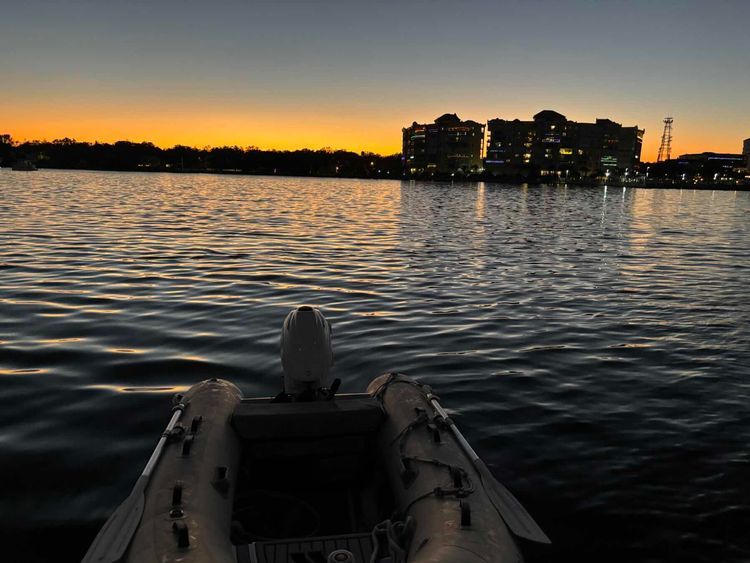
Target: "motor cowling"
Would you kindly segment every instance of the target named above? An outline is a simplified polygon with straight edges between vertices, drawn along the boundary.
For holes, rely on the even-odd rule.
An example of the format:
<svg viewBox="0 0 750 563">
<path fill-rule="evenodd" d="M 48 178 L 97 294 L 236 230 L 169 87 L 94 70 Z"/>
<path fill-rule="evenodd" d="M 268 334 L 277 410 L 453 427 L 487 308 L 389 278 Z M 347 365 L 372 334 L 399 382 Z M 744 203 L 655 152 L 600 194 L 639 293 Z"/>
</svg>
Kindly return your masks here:
<svg viewBox="0 0 750 563">
<path fill-rule="evenodd" d="M 331 327 L 319 309 L 308 306 L 300 306 L 290 312 L 284 320 L 280 341 L 282 366 L 284 374 L 284 392 L 294 397 L 306 392 L 315 392 L 322 388 L 328 387 L 333 358 Z"/>
</svg>

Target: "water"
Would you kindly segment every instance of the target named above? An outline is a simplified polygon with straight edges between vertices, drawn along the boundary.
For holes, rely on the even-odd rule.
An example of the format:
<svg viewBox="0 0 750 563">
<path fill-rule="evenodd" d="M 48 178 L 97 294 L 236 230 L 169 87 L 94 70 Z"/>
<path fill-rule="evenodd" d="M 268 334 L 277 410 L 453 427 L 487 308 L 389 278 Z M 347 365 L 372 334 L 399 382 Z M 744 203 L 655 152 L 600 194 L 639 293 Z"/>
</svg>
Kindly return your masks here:
<svg viewBox="0 0 750 563">
<path fill-rule="evenodd" d="M 750 367 L 750 193 L 568 188 L 256 177 L 44 171 L 23 173 L 0 170 L 0 528 L 7 561 L 77 561 L 110 511 L 126 496 L 169 416 L 171 394 L 211 375 L 233 379 L 247 395 L 273 395 L 281 385 L 277 345 L 281 321 L 290 307 L 303 303 L 321 306 L 334 325 L 336 373 L 344 379 L 343 391 L 360 391 L 379 373 L 398 369 L 434 386 L 470 441 L 504 483 L 514 491 L 553 539 L 552 547 L 523 546 L 529 561 L 739 561 L 750 557 L 748 372 Z"/>
</svg>

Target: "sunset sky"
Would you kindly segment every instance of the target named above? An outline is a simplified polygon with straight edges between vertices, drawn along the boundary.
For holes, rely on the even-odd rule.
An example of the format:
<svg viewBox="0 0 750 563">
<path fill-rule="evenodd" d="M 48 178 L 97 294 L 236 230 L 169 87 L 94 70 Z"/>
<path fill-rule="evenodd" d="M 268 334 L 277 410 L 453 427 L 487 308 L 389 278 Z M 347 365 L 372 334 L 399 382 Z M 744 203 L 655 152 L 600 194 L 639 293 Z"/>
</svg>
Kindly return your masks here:
<svg viewBox="0 0 750 563">
<path fill-rule="evenodd" d="M 545 0 L 473 2 L 432 0 L 380 2 L 301 0 L 253 1 L 29 0 L 4 4 L 0 16 L 0 133 L 9 133 L 17 140 L 71 138 L 90 141 L 151 141 L 159 145 L 248 145 L 280 149 L 329 147 L 390 153 L 400 152 L 401 128 L 413 121 L 430 121 L 446 111 L 481 122 L 493 117 L 529 119 L 540 109 L 554 109 L 579 122 L 604 117 L 646 129 L 643 160 L 655 159 L 664 115 L 674 116 L 674 154 L 707 150 L 740 152 L 742 139 L 750 137 L 750 1 L 645 1 Z"/>
</svg>

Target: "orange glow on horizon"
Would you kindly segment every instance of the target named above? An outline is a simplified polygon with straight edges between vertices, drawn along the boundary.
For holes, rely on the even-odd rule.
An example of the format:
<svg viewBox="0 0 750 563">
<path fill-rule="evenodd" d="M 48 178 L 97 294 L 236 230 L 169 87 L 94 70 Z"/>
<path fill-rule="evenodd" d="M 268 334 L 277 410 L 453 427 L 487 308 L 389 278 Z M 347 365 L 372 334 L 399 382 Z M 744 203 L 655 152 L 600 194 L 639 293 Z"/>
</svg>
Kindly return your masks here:
<svg viewBox="0 0 750 563">
<path fill-rule="evenodd" d="M 411 118 L 409 110 L 384 108 L 380 111 L 357 111 L 353 108 L 292 109 L 275 107 L 265 108 L 205 108 L 200 102 L 172 104 L 168 109 L 142 100 L 126 107 L 110 103 L 62 104 L 38 102 L 20 107 L 7 101 L 0 103 L 0 115 L 4 133 L 10 133 L 16 141 L 52 140 L 66 137 L 85 142 L 111 142 L 122 140 L 153 143 L 162 148 L 183 145 L 199 147 L 214 146 L 254 146 L 267 150 L 319 149 L 324 147 L 385 155 L 401 153 L 401 128 L 415 121 L 425 121 L 424 115 L 440 115 L 440 110 L 422 110 Z M 677 156 L 686 153 L 710 151 L 736 153 L 741 152 L 742 136 L 712 128 L 707 124 L 676 121 L 672 155 Z M 642 157 L 642 161 L 655 162 L 661 135 L 659 125 L 646 126 Z M 463 112 L 458 114 L 465 119 L 476 119 L 481 111 Z M 575 121 L 585 121 L 577 116 L 568 116 Z M 530 118 L 522 114 L 518 118 Z"/>
<path fill-rule="evenodd" d="M 66 137 L 85 142 L 112 142 L 122 140 L 137 142 L 150 142 L 164 148 L 180 145 L 200 147 L 235 146 L 282 150 L 333 148 L 357 152 L 366 151 L 385 155 L 399 153 L 401 149 L 401 119 L 386 121 L 367 116 L 339 115 L 302 109 L 291 111 L 272 111 L 236 112 L 229 109 L 199 109 L 196 104 L 174 106 L 167 109 L 132 106 L 125 110 L 105 104 L 97 106 L 60 108 L 53 105 L 19 108 L 11 108 L 0 102 L 0 116 L 3 129 L 0 133 L 9 133 L 16 141 L 41 140 L 52 140 Z"/>
<path fill-rule="evenodd" d="M 363 151 L 387 155 L 400 153 L 400 127 L 397 134 L 398 142 L 394 142 L 385 131 L 379 131 L 379 139 L 372 134 L 346 132 L 343 127 L 314 125 L 308 129 L 300 130 L 292 136 L 274 133 L 273 128 L 279 127 L 279 123 L 268 124 L 269 129 L 261 133 L 251 133 L 266 125 L 258 121 L 250 122 L 251 127 L 245 131 L 241 124 L 229 119 L 208 119 L 194 120 L 190 125 L 154 123 L 150 120 L 109 121 L 105 123 L 75 119 L 68 121 L 60 120 L 52 124 L 48 121 L 19 123 L 15 124 L 9 119 L 4 122 L 5 130 L 18 142 L 34 140 L 53 140 L 65 137 L 85 142 L 112 142 L 124 140 L 136 142 L 150 142 L 162 148 L 168 148 L 178 145 L 198 147 L 240 146 L 244 148 L 251 146 L 266 150 L 320 149 L 326 147 L 336 150 L 341 149 L 359 153 Z M 281 127 L 286 130 L 295 124 L 287 124 Z"/>
</svg>

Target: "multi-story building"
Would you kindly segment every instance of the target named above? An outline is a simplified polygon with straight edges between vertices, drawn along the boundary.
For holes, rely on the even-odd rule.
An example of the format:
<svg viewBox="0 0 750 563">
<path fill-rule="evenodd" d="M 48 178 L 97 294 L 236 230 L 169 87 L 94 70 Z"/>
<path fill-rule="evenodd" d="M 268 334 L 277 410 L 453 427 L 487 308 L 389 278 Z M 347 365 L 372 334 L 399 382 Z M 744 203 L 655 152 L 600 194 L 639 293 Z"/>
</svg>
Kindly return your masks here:
<svg viewBox="0 0 750 563">
<path fill-rule="evenodd" d="M 719 182 L 735 180 L 737 170 L 745 166 L 746 158 L 743 154 L 725 153 L 704 152 L 696 154 L 682 154 L 677 159 L 675 179 L 703 182 Z"/>
<path fill-rule="evenodd" d="M 494 175 L 553 175 L 559 177 L 583 177 L 605 175 L 608 171 L 622 172 L 636 168 L 639 164 L 644 130 L 634 127 L 625 127 L 608 119 L 597 119 L 595 123 L 581 123 L 570 121 L 563 115 L 551 110 L 545 110 L 536 114 L 531 121 L 495 119 L 488 121 L 488 138 L 485 170 Z"/>
<path fill-rule="evenodd" d="M 750 169 L 750 138 L 747 139 L 743 141 L 743 154 L 745 158 L 745 167 L 749 169 Z"/>
<path fill-rule="evenodd" d="M 459 172 L 467 173 L 481 170 L 482 164 L 485 125 L 472 121 L 463 121 L 455 114 L 444 114 L 436 119 L 433 124 L 419 124 L 415 122 L 410 126 L 403 129 L 403 158 L 405 172 L 412 174 L 443 174 Z"/>
<path fill-rule="evenodd" d="M 657 181 L 667 181 L 694 184 L 719 184 L 723 183 L 734 184 L 745 177 L 745 165 L 746 159 L 743 154 L 727 153 L 705 152 L 701 153 L 683 154 L 675 158 L 652 164 L 648 167 L 649 173 L 649 179 Z"/>
</svg>

